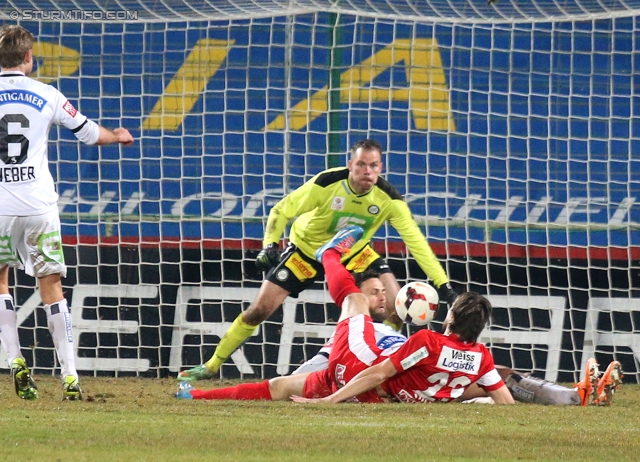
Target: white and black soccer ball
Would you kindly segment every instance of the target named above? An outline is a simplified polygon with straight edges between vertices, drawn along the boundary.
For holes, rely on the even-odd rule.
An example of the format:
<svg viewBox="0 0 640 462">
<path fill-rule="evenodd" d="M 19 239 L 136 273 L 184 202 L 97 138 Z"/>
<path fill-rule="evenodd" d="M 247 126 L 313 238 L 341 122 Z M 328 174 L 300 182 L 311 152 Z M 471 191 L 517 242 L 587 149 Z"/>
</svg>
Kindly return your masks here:
<svg viewBox="0 0 640 462">
<path fill-rule="evenodd" d="M 407 284 L 401 288 L 396 297 L 395 304 L 395 308 L 398 315 L 404 322 L 419 326 L 424 326 L 433 320 L 438 310 L 439 304 L 439 297 L 436 289 L 426 282 L 416 281 Z"/>
</svg>

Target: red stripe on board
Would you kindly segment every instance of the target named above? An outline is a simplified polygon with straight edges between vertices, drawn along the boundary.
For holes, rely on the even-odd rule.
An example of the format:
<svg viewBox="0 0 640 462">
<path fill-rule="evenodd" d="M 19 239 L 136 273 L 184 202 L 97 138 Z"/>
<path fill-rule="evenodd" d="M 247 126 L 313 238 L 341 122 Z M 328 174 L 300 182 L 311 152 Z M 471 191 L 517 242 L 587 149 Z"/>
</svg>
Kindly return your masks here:
<svg viewBox="0 0 640 462">
<path fill-rule="evenodd" d="M 524 258 L 542 259 L 619 260 L 640 259 L 640 247 L 596 247 L 519 245 L 468 243 L 453 243 L 431 242 L 431 247 L 435 254 L 439 256 L 461 257 Z M 256 239 L 246 239 L 242 240 L 224 239 L 187 240 L 150 238 L 141 239 L 132 237 L 99 237 L 81 236 L 80 238 L 64 236 L 62 241 L 66 245 L 133 245 L 152 248 L 195 248 L 241 250 L 261 250 L 263 241 Z M 408 251 L 404 243 L 397 241 L 388 242 L 376 241 L 373 246 L 380 254 L 397 255 L 407 255 Z"/>
</svg>

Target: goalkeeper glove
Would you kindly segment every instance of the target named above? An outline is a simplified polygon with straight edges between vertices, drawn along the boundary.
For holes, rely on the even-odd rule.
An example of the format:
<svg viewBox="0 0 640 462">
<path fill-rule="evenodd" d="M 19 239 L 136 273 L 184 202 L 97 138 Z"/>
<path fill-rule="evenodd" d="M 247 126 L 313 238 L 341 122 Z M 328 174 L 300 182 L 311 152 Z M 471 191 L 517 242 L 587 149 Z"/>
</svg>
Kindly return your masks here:
<svg viewBox="0 0 640 462">
<path fill-rule="evenodd" d="M 438 287 L 437 290 L 440 301 L 447 303 L 450 307 L 458 296 L 458 294 L 454 291 L 449 283 L 445 283 Z"/>
<path fill-rule="evenodd" d="M 279 263 L 280 259 L 280 251 L 277 243 L 270 243 L 260 251 L 256 258 L 256 266 L 261 270 L 266 271 L 275 266 Z"/>
</svg>

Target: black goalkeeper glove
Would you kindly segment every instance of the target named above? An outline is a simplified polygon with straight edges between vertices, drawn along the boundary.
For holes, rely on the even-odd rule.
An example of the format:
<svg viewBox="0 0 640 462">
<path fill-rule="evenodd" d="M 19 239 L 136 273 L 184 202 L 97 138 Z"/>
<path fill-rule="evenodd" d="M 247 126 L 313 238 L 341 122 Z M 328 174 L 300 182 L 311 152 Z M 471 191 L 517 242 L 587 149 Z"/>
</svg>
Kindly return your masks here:
<svg viewBox="0 0 640 462">
<path fill-rule="evenodd" d="M 437 290 L 440 301 L 447 303 L 450 307 L 458 296 L 458 295 L 451 287 L 450 283 L 446 283 L 438 287 Z"/>
<path fill-rule="evenodd" d="M 263 248 L 259 253 L 256 258 L 256 265 L 260 270 L 267 271 L 278 264 L 280 260 L 280 251 L 277 243 L 272 243 Z"/>
</svg>

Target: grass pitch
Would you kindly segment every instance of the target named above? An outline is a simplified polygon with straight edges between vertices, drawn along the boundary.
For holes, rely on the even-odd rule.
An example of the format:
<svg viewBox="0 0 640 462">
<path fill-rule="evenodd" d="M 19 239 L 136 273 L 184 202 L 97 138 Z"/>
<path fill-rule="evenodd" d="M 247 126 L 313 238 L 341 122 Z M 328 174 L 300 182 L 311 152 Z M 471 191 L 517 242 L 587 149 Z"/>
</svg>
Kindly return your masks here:
<svg viewBox="0 0 640 462">
<path fill-rule="evenodd" d="M 268 461 L 410 461 L 449 460 L 457 461 L 572 460 L 640 460 L 640 385 L 623 385 L 611 407 L 554 407 L 534 405 L 499 406 L 450 404 L 412 405 L 298 405 L 288 402 L 185 401 L 172 398 L 179 382 L 170 379 L 104 378 L 81 377 L 85 398 L 84 402 L 61 402 L 61 387 L 57 378 L 35 375 L 41 398 L 32 402 L 17 399 L 8 375 L 0 385 L 0 459 L 28 461 L 197 461 L 201 460 Z M 234 382 L 214 380 L 197 384 L 202 388 L 212 388 Z"/>
</svg>

